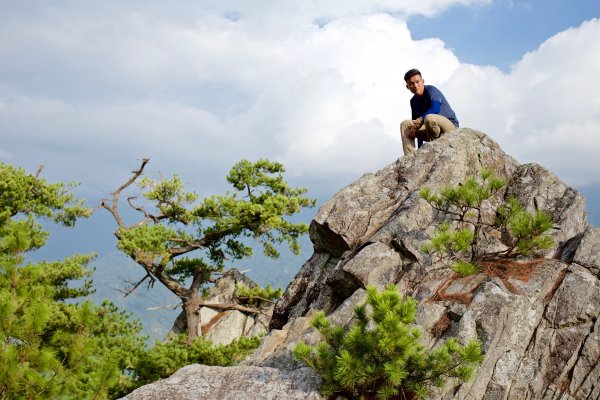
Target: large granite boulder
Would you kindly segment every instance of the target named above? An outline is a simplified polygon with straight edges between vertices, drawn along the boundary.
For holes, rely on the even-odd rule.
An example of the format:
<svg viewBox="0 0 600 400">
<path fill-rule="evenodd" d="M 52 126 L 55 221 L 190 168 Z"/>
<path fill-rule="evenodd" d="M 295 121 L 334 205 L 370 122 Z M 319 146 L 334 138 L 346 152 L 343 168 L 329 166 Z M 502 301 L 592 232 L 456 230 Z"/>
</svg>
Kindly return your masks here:
<svg viewBox="0 0 600 400">
<path fill-rule="evenodd" d="M 422 328 L 424 345 L 434 347 L 452 335 L 462 341 L 477 339 L 483 343 L 485 358 L 471 381 L 461 384 L 450 382 L 430 397 L 436 400 L 493 399 L 600 400 L 600 284 L 599 229 L 588 225 L 582 196 L 540 165 L 531 164 L 521 165 L 503 152 L 495 142 L 481 132 L 464 128 L 445 136 L 373 174 L 367 174 L 339 192 L 321 207 L 309 229 L 315 251 L 289 285 L 274 310 L 269 333 L 261 346 L 242 368 L 259 368 L 266 373 L 286 374 L 307 370 L 291 356 L 291 350 L 300 339 L 313 344 L 320 338 L 309 325 L 311 315 L 322 309 L 336 324 L 352 324 L 354 306 L 364 302 L 366 285 L 382 288 L 392 282 L 404 294 L 418 300 L 417 324 Z M 556 244 L 543 258 L 498 266 L 489 272 L 461 278 L 420 250 L 431 236 L 439 217 L 418 194 L 425 185 L 436 192 L 448 185 L 458 185 L 468 177 L 477 175 L 483 167 L 489 168 L 508 181 L 505 191 L 484 208 L 484 219 L 493 217 L 494 203 L 515 195 L 530 210 L 544 210 L 553 216 L 554 224 L 551 234 Z M 211 394 L 201 398 L 230 398 L 236 389 L 224 382 L 214 384 Z M 253 387 L 259 392 L 237 393 L 240 399 L 264 398 L 281 399 L 294 398 Z M 223 373 L 220 369 L 205 367 L 194 380 L 210 379 Z M 491 234 L 484 246 L 494 249 L 502 246 L 502 237 Z M 305 383 L 317 392 L 319 381 L 307 379 Z M 236 369 L 230 369 L 230 380 L 238 379 Z M 150 385 L 158 392 L 164 383 Z"/>
<path fill-rule="evenodd" d="M 242 337 L 249 337 L 266 334 L 273 309 L 273 304 L 266 303 L 259 308 L 245 306 L 237 297 L 237 286 L 242 285 L 251 288 L 258 285 L 244 274 L 235 269 L 230 269 L 221 277 L 217 279 L 214 285 L 202 299 L 201 305 L 198 310 L 199 318 L 198 330 L 206 338 L 219 345 L 226 345 Z M 168 335 L 166 341 L 173 334 L 187 332 L 187 321 L 183 310 L 176 319 L 172 328 Z"/>
<path fill-rule="evenodd" d="M 314 400 L 321 399 L 318 389 L 321 381 L 318 375 L 308 368 L 303 368 L 290 371 L 271 368 L 245 366 L 223 367 L 210 367 L 202 365 L 194 364 L 183 368 L 167 379 L 140 388 L 129 394 L 125 399 L 134 400 L 197 400 L 204 399 L 237 400 L 243 399 L 262 400 L 284 399 L 295 400 Z"/>
</svg>

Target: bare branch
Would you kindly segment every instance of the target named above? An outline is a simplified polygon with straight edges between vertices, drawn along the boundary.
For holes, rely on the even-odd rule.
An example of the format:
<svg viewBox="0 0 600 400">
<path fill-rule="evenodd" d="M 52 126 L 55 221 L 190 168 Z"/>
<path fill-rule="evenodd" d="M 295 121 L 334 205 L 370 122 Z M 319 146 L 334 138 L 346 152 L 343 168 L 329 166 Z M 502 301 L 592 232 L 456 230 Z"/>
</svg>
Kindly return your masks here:
<svg viewBox="0 0 600 400">
<path fill-rule="evenodd" d="M 168 251 L 173 258 L 180 255 L 199 249 L 201 249 L 233 233 L 233 229 L 228 229 L 217 232 L 208 233 L 200 239 L 187 245 L 173 248 L 169 248 Z"/>
<path fill-rule="evenodd" d="M 119 187 L 115 193 L 118 199 L 118 194 L 123 190 L 132 184 L 143 172 L 143 170 L 150 159 L 148 158 L 144 158 L 143 160 L 142 158 L 142 163 L 139 169 L 131 172 L 135 174 L 125 183 L 120 187 Z"/>
<path fill-rule="evenodd" d="M 149 288 L 153 286 L 156 280 L 160 282 L 168 289 L 176 295 L 181 298 L 185 297 L 188 291 L 182 284 L 182 283 L 163 273 L 164 268 L 168 262 L 163 263 L 163 265 L 155 266 L 152 259 L 148 258 L 143 251 L 136 250 L 134 254 L 129 255 L 132 260 L 137 264 L 143 267 L 147 274 L 149 274 L 152 278 L 149 284 Z"/>
<path fill-rule="evenodd" d="M 88 209 L 88 210 L 85 214 L 86 216 L 90 216 L 91 215 L 97 210 L 103 208 L 101 204 L 98 205 L 92 208 Z"/>
<path fill-rule="evenodd" d="M 41 174 L 41 173 L 45 166 L 44 164 L 40 164 L 38 169 L 35 175 L 36 180 Z"/>
<path fill-rule="evenodd" d="M 205 241 L 201 240 L 198 241 L 185 246 L 170 248 L 168 250 L 169 253 L 174 257 L 190 252 L 196 250 L 201 249 L 205 247 Z"/>
<path fill-rule="evenodd" d="M 128 196 L 127 201 L 130 206 L 130 207 L 143 214 L 145 219 L 135 224 L 135 226 L 143 225 L 147 222 L 152 221 L 155 223 L 157 223 L 162 219 L 166 218 L 166 216 L 162 214 L 157 216 L 153 215 L 148 212 L 141 206 L 137 206 L 133 204 L 132 200 L 138 198 L 134 196 L 133 197 L 129 197 Z"/>
<path fill-rule="evenodd" d="M 258 296 L 238 296 L 238 299 L 242 299 L 249 300 L 256 299 L 260 300 L 274 304 L 277 302 L 264 297 Z"/>
<path fill-rule="evenodd" d="M 145 309 L 150 311 L 163 309 L 175 309 L 181 306 L 182 306 L 183 303 L 177 303 L 179 304 L 165 305 L 163 306 L 151 307 Z"/>
<path fill-rule="evenodd" d="M 218 303 L 200 302 L 199 305 L 204 307 L 208 307 L 226 311 L 227 310 L 237 310 L 243 312 L 254 314 L 263 314 L 264 312 L 259 309 L 244 306 L 234 303 Z"/>
<path fill-rule="evenodd" d="M 101 200 L 100 207 L 101 207 L 107 210 L 112 214 L 116 221 L 119 227 L 126 227 L 120 215 L 118 208 L 118 204 L 120 193 L 138 179 L 143 172 L 146 165 L 149 161 L 149 158 L 144 158 L 140 167 L 138 170 L 132 171 L 133 174 L 131 178 L 117 189 L 113 194 L 112 204 L 109 204 L 109 201 L 105 199 Z"/>
<path fill-rule="evenodd" d="M 155 279 L 148 273 L 143 277 L 143 278 L 136 283 L 131 285 L 131 286 L 124 291 L 120 289 L 116 288 L 113 289 L 121 293 L 126 297 L 135 291 L 146 279 L 150 278 L 151 282 Z"/>
</svg>

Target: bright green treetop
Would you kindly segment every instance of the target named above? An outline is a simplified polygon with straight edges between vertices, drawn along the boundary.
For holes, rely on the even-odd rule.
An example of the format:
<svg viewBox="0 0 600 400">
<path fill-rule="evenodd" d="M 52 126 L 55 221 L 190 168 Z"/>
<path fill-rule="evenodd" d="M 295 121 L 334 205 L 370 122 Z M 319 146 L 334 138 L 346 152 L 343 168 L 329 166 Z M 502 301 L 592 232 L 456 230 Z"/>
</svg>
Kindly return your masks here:
<svg viewBox="0 0 600 400">
<path fill-rule="evenodd" d="M 74 185 L 50 184 L 36 176 L 28 174 L 22 169 L 0 163 L 0 366 L 0 399 L 105 399 L 127 386 L 127 378 L 121 375 L 122 371 L 132 364 L 145 339 L 138 336 L 140 324 L 128 322 L 128 317 L 109 302 L 98 307 L 86 301 L 75 302 L 90 293 L 91 283 L 87 267 L 93 255 L 75 255 L 64 260 L 33 264 L 24 262 L 26 252 L 42 247 L 48 235 L 39 222 L 38 218 L 47 218 L 71 227 L 78 217 L 88 215 L 89 211 L 80 200 L 75 200 L 70 190 Z M 84 281 L 76 287 L 68 285 L 71 280 Z"/>
<path fill-rule="evenodd" d="M 299 253 L 298 237 L 307 232 L 307 224 L 289 222 L 285 217 L 300 212 L 301 208 L 314 206 L 315 202 L 304 196 L 305 188 L 291 188 L 283 179 L 284 168 L 281 164 L 264 160 L 254 163 L 244 160 L 234 165 L 226 179 L 237 191 L 223 195 L 214 195 L 197 202 L 199 196 L 194 192 L 186 192 L 179 176 L 158 181 L 144 176 L 138 182 L 145 198 L 153 203 L 157 212 L 151 214 L 139 207 L 135 208 L 144 213 L 145 219 L 129 227 L 119 226 L 119 249 L 132 256 L 152 260 L 152 264 L 165 267 L 175 257 L 200 249 L 205 250 L 205 258 L 184 259 L 180 262 L 175 262 L 164 271 L 171 276 L 182 279 L 195 276 L 200 265 L 217 270 L 221 269 L 226 258 L 239 259 L 252 255 L 252 248 L 239 239 L 250 236 L 260 242 L 266 255 L 275 257 L 279 255 L 274 245 L 287 242 L 294 253 Z M 193 229 L 186 228 L 193 225 Z"/>
<path fill-rule="evenodd" d="M 198 292 L 207 283 L 211 281 L 211 273 L 223 270 L 226 260 L 238 260 L 252 255 L 252 248 L 245 239 L 250 238 L 259 242 L 267 256 L 278 258 L 277 245 L 286 243 L 293 253 L 299 253 L 299 237 L 308 231 L 308 224 L 291 222 L 288 217 L 300 212 L 303 207 L 314 207 L 315 201 L 305 196 L 307 189 L 290 187 L 283 177 L 284 169 L 282 164 L 265 160 L 254 162 L 243 160 L 234 165 L 227 176 L 227 180 L 235 190 L 222 195 L 213 195 L 200 200 L 197 193 L 185 190 L 181 180 L 177 175 L 169 179 L 155 180 L 142 175 L 147 158 L 132 177 L 114 193 L 112 201 L 104 200 L 100 206 L 111 212 L 117 223 L 118 248 L 128 255 L 147 271 L 144 279 L 157 280 L 182 299 L 187 318 L 189 340 L 198 336 L 196 310 L 199 305 Z M 119 210 L 120 193 L 136 181 L 147 201 L 142 206 L 129 199 L 129 205 L 141 213 L 142 219 L 131 225 L 125 224 Z"/>
<path fill-rule="evenodd" d="M 27 174 L 23 169 L 0 163 L 0 255 L 5 256 L 16 256 L 30 250 L 42 247 L 45 243 L 48 235 L 36 218 L 46 218 L 51 219 L 66 226 L 73 226 L 77 218 L 89 214 L 89 210 L 83 206 L 83 200 L 75 200 L 70 191 L 76 184 L 48 184 L 45 180 L 33 175 Z"/>
</svg>

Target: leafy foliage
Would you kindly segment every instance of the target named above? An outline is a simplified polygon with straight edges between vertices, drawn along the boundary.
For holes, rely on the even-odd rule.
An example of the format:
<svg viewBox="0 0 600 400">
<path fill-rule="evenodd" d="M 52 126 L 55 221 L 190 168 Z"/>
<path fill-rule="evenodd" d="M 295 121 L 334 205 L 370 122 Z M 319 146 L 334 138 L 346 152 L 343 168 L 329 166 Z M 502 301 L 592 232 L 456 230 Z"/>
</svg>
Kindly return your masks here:
<svg viewBox="0 0 600 400">
<path fill-rule="evenodd" d="M 236 296 L 240 301 L 243 304 L 255 307 L 261 307 L 265 305 L 265 303 L 272 302 L 281 297 L 283 292 L 281 288 L 275 289 L 269 284 L 264 288 L 259 286 L 251 287 L 241 284 L 236 285 Z"/>
<path fill-rule="evenodd" d="M 516 254 L 529 255 L 539 250 L 551 248 L 553 244 L 552 239 L 546 234 L 552 227 L 552 220 L 549 214 L 539 211 L 533 214 L 526 211 L 516 198 L 511 197 L 508 202 L 499 206 L 497 210 L 496 227 L 502 227 L 506 226 L 512 237 L 512 241 L 506 255 Z"/>
<path fill-rule="evenodd" d="M 9 165 L 0 164 L 0 365 L 0 397 L 14 399 L 105 399 L 125 384 L 127 378 L 120 373 L 134 362 L 145 339 L 137 334 L 142 330 L 138 322 L 130 322 L 127 315 L 108 302 L 98 306 L 80 299 L 91 292 L 89 262 L 93 259 L 93 255 L 76 255 L 57 262 L 24 263 L 27 251 L 43 247 L 48 236 L 37 218 L 46 218 L 67 226 L 72 226 L 78 217 L 90 214 L 81 200 L 75 200 L 70 192 L 74 185 L 49 184 L 44 180 Z M 74 279 L 83 283 L 76 287 L 68 285 Z"/>
<path fill-rule="evenodd" d="M 41 225 L 35 218 L 47 218 L 66 226 L 73 226 L 77 217 L 89 215 L 89 210 L 83 206 L 83 201 L 75 200 L 70 190 L 75 187 L 75 183 L 67 184 L 48 184 L 45 180 L 26 173 L 23 169 L 0 163 L 0 257 L 16 257 L 24 252 L 39 248 L 45 244 L 48 234 L 43 229 Z"/>
<path fill-rule="evenodd" d="M 280 163 L 263 160 L 252 162 L 243 160 L 234 165 L 227 176 L 227 180 L 234 188 L 233 192 L 205 198 L 200 201 L 197 193 L 185 191 L 181 180 L 177 175 L 170 179 L 154 180 L 141 175 L 148 159 L 143 164 L 130 180 L 115 192 L 112 204 L 103 201 L 101 206 L 112 213 L 119 226 L 117 232 L 118 248 L 144 268 L 152 283 L 157 280 L 182 299 L 188 320 L 188 342 L 197 336 L 195 316 L 199 293 L 205 285 L 210 283 L 212 273 L 222 271 L 226 260 L 238 260 L 252 255 L 252 249 L 246 239 L 251 238 L 261 244 L 266 255 L 275 258 L 279 256 L 277 246 L 285 243 L 297 255 L 300 249 L 298 238 L 308 231 L 308 224 L 290 222 L 287 217 L 300 212 L 303 207 L 314 207 L 315 201 L 305 196 L 307 189 L 290 187 L 283 178 L 284 168 Z M 119 213 L 118 198 L 121 191 L 137 180 L 151 211 L 142 206 L 129 204 L 143 215 L 143 220 L 127 227 Z"/>
<path fill-rule="evenodd" d="M 283 179 L 284 168 L 281 164 L 264 160 L 254 163 L 244 160 L 233 166 L 226 179 L 234 186 L 235 192 L 217 196 L 209 196 L 196 205 L 199 196 L 193 192 L 186 192 L 179 176 L 158 181 L 142 176 L 138 185 L 143 191 L 143 197 L 153 202 L 157 214 L 145 214 L 147 219 L 130 227 L 121 226 L 119 230 L 119 249 L 130 255 L 141 253 L 151 260 L 159 259 L 156 264 L 165 265 L 180 253 L 174 249 L 187 253 L 199 249 L 206 249 L 206 260 L 190 259 L 176 268 L 167 271 L 182 278 L 196 275 L 198 265 L 205 263 L 215 265 L 217 271 L 221 269 L 226 258 L 240 259 L 252 255 L 252 248 L 238 239 L 250 237 L 260 242 L 266 255 L 276 258 L 279 254 L 274 245 L 287 242 L 294 253 L 299 253 L 298 237 L 308 231 L 307 224 L 288 222 L 285 217 L 299 212 L 302 207 L 314 207 L 315 201 L 304 196 L 307 190 L 303 188 L 291 188 Z M 186 225 L 192 225 L 197 229 L 192 234 Z"/>
<path fill-rule="evenodd" d="M 441 259 L 448 259 L 453 262 L 452 269 L 462 276 L 479 273 L 478 262 L 534 254 L 550 247 L 554 244 L 548 232 L 552 227 L 552 220 L 549 214 L 542 211 L 529 213 L 514 196 L 496 207 L 496 219 L 490 222 L 484 220 L 482 210 L 485 202 L 492 202 L 493 198 L 506 185 L 505 181 L 499 178 L 487 169 L 482 169 L 479 182 L 475 177 L 468 178 L 466 182 L 455 187 L 445 187 L 440 194 L 433 194 L 429 188 L 422 189 L 419 195 L 435 209 L 449 219 L 440 224 L 430 242 L 422 247 L 425 252 L 439 255 Z M 484 252 L 480 246 L 483 233 L 485 229 L 497 231 L 504 240 L 507 249 L 497 252 Z"/>
<path fill-rule="evenodd" d="M 212 365 L 231 365 L 246 357 L 258 346 L 261 338 L 243 338 L 227 346 L 216 346 L 201 337 L 188 347 L 181 336 L 168 343 L 157 343 L 153 349 L 146 349 L 139 321 L 131 321 L 129 315 L 107 301 L 98 306 L 83 299 L 93 291 L 89 265 L 94 255 L 75 255 L 59 261 L 45 261 L 33 264 L 24 262 L 27 252 L 42 247 L 48 236 L 38 219 L 43 218 L 71 227 L 78 217 L 86 216 L 90 213 L 81 200 L 76 200 L 70 192 L 75 185 L 51 184 L 18 168 L 0 163 L 0 364 L 0 399 L 104 399 L 121 397 L 136 387 L 167 376 L 182 366 L 196 362 Z M 168 246 L 179 242 L 171 240 L 178 231 L 170 225 L 157 225 L 161 227 L 131 237 L 129 252 L 158 252 L 156 257 L 168 254 Z M 179 183 L 163 187 L 148 196 L 159 198 L 175 195 Z M 198 266 L 191 260 L 183 258 L 172 266 L 184 272 Z M 160 211 L 173 216 L 183 211 L 176 205 L 165 202 Z M 212 264 L 203 265 L 203 279 L 209 280 Z M 264 294 L 269 298 L 277 293 L 268 287 Z M 182 196 L 177 201 L 188 202 L 194 197 Z M 131 229 L 148 229 L 147 224 Z"/>
<path fill-rule="evenodd" d="M 185 335 L 176 335 L 171 341 L 162 343 L 156 342 L 152 350 L 143 353 L 140 358 L 135 373 L 135 388 L 169 376 L 184 366 L 195 363 L 210 365 L 228 366 L 237 364 L 252 353 L 259 345 L 262 339 L 259 335 L 251 338 L 243 337 L 227 345 L 216 345 L 204 337 L 198 337 L 188 347 Z"/>
<path fill-rule="evenodd" d="M 466 380 L 470 378 L 476 365 L 482 360 L 480 344 L 474 340 L 463 347 L 454 339 L 449 339 L 441 346 L 429 352 L 419 342 L 420 330 L 412 324 L 415 318 L 416 302 L 410 298 L 401 298 L 395 287 L 391 284 L 385 291 L 379 292 L 373 287 L 368 287 L 366 303 L 354 309 L 356 323 L 348 329 L 332 325 L 322 312 L 317 313 L 311 324 L 325 340 L 313 348 L 302 341 L 294 348 L 294 355 L 323 376 L 322 391 L 323 395 L 344 394 L 357 398 L 365 398 L 375 396 L 380 399 L 386 399 L 399 395 L 409 398 L 424 399 L 432 385 L 443 387 L 445 378 L 450 377 Z M 368 305 L 371 311 L 369 316 Z"/>
</svg>

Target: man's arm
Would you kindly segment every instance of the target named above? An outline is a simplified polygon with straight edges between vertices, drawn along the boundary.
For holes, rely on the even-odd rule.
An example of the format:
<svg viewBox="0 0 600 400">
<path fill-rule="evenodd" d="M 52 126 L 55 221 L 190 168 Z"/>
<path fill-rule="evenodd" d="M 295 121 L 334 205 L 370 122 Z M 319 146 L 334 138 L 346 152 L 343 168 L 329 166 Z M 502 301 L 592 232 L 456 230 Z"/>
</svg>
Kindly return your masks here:
<svg viewBox="0 0 600 400">
<path fill-rule="evenodd" d="M 426 115 L 431 114 L 439 114 L 441 107 L 441 102 L 439 101 L 432 101 L 432 105 L 424 114 L 422 118 L 425 118 Z"/>
<path fill-rule="evenodd" d="M 430 87 L 426 87 L 426 93 L 430 99 L 431 103 L 430 107 L 422 116 L 423 120 L 428 114 L 439 114 L 441 107 L 442 102 L 444 98 L 443 94 L 437 88 L 433 86 L 428 86 Z"/>
</svg>

